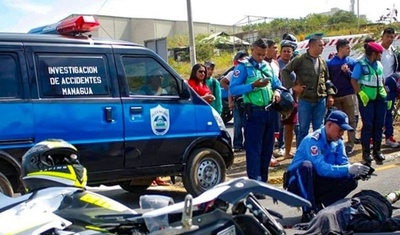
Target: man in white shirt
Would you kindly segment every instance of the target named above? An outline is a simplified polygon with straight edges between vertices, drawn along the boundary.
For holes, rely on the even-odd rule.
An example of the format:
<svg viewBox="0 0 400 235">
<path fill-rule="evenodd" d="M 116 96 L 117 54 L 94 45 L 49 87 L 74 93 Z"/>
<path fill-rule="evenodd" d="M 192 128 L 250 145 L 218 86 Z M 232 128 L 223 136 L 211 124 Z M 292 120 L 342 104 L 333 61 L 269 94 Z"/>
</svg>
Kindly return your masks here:
<svg viewBox="0 0 400 235">
<path fill-rule="evenodd" d="M 381 62 L 383 66 L 383 71 L 385 79 L 390 77 L 393 73 L 400 70 L 399 61 L 400 53 L 394 48 L 392 44 L 394 40 L 395 34 L 395 30 L 391 27 L 384 29 L 382 36 L 382 40 L 381 44 L 384 49 L 381 58 Z M 386 140 L 386 145 L 391 146 L 389 147 L 395 148 L 399 147 L 399 143 L 394 139 L 393 134 L 393 117 L 392 112 L 394 105 L 395 101 L 395 97 L 388 97 L 388 108 L 385 119 L 385 130 L 384 132 Z"/>
</svg>

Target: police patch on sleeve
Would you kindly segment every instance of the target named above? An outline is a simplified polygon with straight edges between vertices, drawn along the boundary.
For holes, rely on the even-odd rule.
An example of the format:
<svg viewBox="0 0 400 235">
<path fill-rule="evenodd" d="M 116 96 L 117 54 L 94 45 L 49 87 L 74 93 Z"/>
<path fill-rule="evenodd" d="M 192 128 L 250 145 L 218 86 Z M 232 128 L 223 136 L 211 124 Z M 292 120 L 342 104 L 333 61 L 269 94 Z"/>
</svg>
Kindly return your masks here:
<svg viewBox="0 0 400 235">
<path fill-rule="evenodd" d="M 239 77 L 240 73 L 240 70 L 234 70 L 233 77 Z"/>
<path fill-rule="evenodd" d="M 311 156 L 317 156 L 318 154 L 318 147 L 316 146 L 311 146 L 310 149 Z"/>
<path fill-rule="evenodd" d="M 316 140 L 318 140 L 320 137 L 320 133 L 319 132 L 316 132 L 312 133 L 312 136 L 310 136 Z"/>
</svg>

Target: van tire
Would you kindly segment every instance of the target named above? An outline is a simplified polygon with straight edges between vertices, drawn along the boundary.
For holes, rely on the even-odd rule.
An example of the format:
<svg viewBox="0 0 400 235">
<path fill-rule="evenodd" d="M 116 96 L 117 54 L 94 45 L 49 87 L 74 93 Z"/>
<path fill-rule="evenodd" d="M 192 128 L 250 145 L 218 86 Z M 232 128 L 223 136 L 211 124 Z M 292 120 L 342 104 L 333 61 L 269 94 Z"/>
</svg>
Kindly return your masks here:
<svg viewBox="0 0 400 235">
<path fill-rule="evenodd" d="M 218 184 L 224 182 L 226 178 L 226 166 L 224 161 L 221 155 L 216 151 L 212 149 L 208 148 L 202 148 L 194 151 L 190 156 L 186 165 L 183 175 L 182 180 L 185 188 L 188 193 L 195 197 Z"/>
<path fill-rule="evenodd" d="M 134 184 L 134 180 L 130 180 L 126 181 L 120 183 L 119 186 L 126 191 L 133 193 L 141 193 L 148 189 L 153 181 L 155 179 L 153 178 L 147 178 L 144 180 L 140 180 L 140 184 Z"/>
<path fill-rule="evenodd" d="M 5 175 L 0 172 L 0 192 L 8 196 L 13 197 L 14 193 L 13 189 L 11 184 Z"/>
</svg>

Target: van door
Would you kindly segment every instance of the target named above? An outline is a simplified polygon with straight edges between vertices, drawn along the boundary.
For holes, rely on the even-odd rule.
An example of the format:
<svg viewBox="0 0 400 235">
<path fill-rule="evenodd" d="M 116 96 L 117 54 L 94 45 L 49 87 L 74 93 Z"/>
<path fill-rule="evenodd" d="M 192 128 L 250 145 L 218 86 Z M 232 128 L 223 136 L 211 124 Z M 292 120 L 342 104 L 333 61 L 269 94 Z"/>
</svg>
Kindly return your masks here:
<svg viewBox="0 0 400 235">
<path fill-rule="evenodd" d="M 23 48 L 21 43 L 9 43 L 0 46 L 0 108 L 1 112 L 0 133 L 0 148 L 6 149 L 7 148 L 21 149 L 21 147 L 27 148 L 32 146 L 34 141 L 34 132 L 33 123 L 32 106 L 29 101 L 30 97 L 28 86 L 29 82 L 26 70 L 25 57 L 24 58 Z M 19 155 L 21 156 L 24 152 L 21 152 Z"/>
<path fill-rule="evenodd" d="M 184 150 L 197 136 L 194 108 L 191 99 L 182 99 L 179 97 L 178 82 L 182 82 L 168 68 L 161 60 L 145 50 L 124 50 L 116 50 L 117 69 L 120 77 L 124 79 L 126 94 L 122 99 L 122 103 L 124 112 L 126 153 L 125 167 L 136 167 L 172 165 L 181 163 Z"/>
<path fill-rule="evenodd" d="M 109 174 L 104 174 L 104 171 L 117 170 L 123 168 L 124 155 L 123 148 L 123 125 L 121 101 L 119 97 L 118 84 L 116 77 L 113 57 L 109 46 L 67 45 L 59 44 L 55 46 L 38 44 L 40 45 L 26 45 L 27 50 L 31 51 L 33 60 L 29 63 L 36 65 L 30 74 L 35 78 L 38 93 L 33 101 L 35 133 L 36 141 L 40 141 L 49 138 L 59 138 L 70 142 L 78 148 L 81 162 L 88 170 L 90 181 L 109 178 Z"/>
</svg>

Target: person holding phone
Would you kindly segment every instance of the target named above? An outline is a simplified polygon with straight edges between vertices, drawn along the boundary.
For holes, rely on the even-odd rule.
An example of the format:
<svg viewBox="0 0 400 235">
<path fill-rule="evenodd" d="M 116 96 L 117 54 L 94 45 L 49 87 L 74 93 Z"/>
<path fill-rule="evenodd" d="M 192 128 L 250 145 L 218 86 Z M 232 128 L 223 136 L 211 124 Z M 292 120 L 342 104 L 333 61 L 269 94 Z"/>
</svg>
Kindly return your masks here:
<svg viewBox="0 0 400 235">
<path fill-rule="evenodd" d="M 278 114 L 275 110 L 267 108 L 274 102 L 280 103 L 280 92 L 278 88 L 282 86 L 278 77 L 274 73 L 272 69 L 264 59 L 267 53 L 268 45 L 265 39 L 260 38 L 253 43 L 250 57 L 240 61 L 234 70 L 231 82 L 229 87 L 231 95 L 237 96 L 242 95 L 245 108 L 244 127 L 245 144 L 246 154 L 247 174 L 249 178 L 264 182 L 268 182 L 268 170 L 272 155 L 274 144 L 275 120 Z"/>
</svg>

